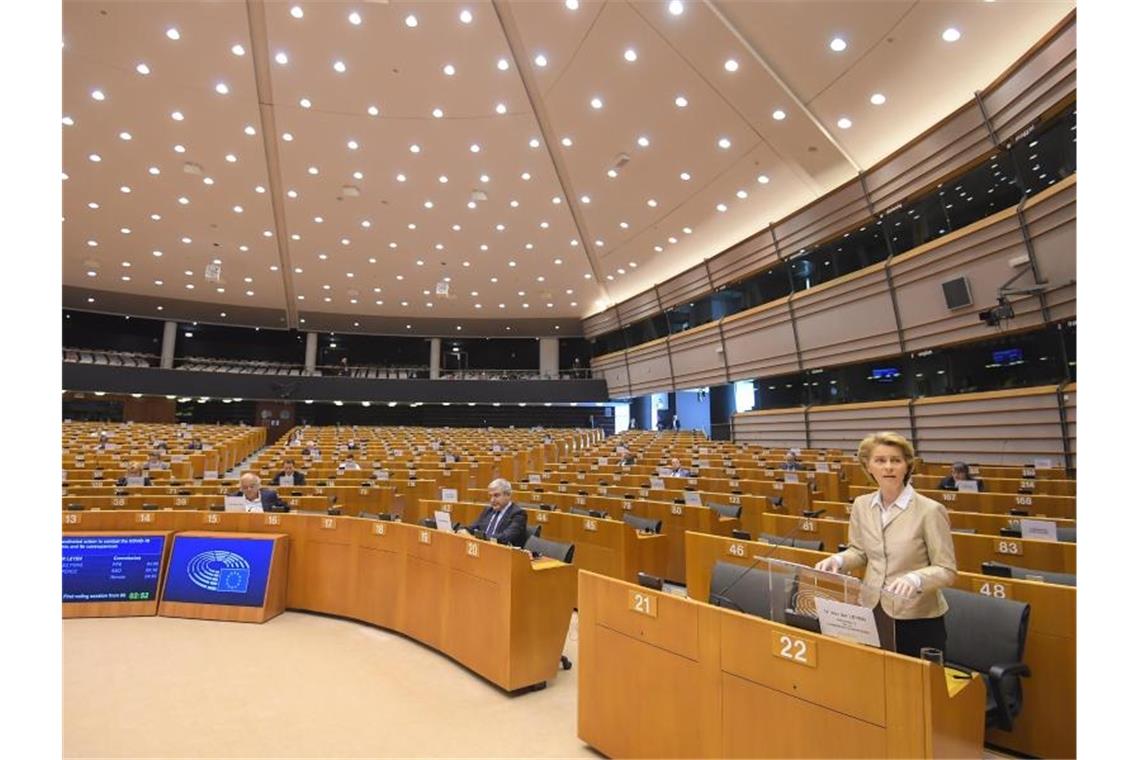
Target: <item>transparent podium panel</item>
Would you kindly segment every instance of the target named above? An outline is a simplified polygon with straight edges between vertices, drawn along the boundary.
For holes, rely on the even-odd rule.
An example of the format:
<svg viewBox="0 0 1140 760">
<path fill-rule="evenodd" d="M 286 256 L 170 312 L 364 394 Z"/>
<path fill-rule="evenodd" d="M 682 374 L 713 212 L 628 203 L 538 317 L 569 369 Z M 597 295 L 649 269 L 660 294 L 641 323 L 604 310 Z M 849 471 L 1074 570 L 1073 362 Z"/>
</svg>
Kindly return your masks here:
<svg viewBox="0 0 1140 760">
<path fill-rule="evenodd" d="M 845 574 L 821 571 L 809 566 L 771 558 L 760 559 L 754 571 L 766 576 L 767 618 L 799 628 L 885 649 L 895 651 L 895 621 L 883 612 L 870 588 L 865 591 L 860 579 Z M 889 595 L 884 588 L 879 594 L 879 599 Z M 757 579 L 758 585 L 765 585 L 762 580 Z"/>
</svg>

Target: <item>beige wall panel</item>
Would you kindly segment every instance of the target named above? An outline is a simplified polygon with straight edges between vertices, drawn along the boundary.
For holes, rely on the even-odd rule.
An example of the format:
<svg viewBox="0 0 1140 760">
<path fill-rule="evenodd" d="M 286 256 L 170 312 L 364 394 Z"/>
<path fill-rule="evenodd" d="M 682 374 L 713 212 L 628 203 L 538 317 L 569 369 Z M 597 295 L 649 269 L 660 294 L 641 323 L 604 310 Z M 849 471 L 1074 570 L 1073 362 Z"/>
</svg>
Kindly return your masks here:
<svg viewBox="0 0 1140 760">
<path fill-rule="evenodd" d="M 660 311 L 655 292 L 651 289 L 616 305 L 621 325 L 629 325 L 656 314 Z"/>
<path fill-rule="evenodd" d="M 875 267 L 845 281 L 807 290 L 793 297 L 793 307 L 804 366 L 810 368 L 841 365 L 897 353 L 902 350 L 898 342 L 895 318 L 883 268 Z"/>
<path fill-rule="evenodd" d="M 725 318 L 722 323 L 729 366 L 730 378 L 734 380 L 773 376 L 798 371 L 795 343 L 787 301 L 774 305 L 768 305 Z"/>
<path fill-rule="evenodd" d="M 624 352 L 620 352 L 598 357 L 591 361 L 591 368 L 595 376 L 600 376 L 606 380 L 610 398 L 629 396 L 629 383 L 628 374 L 624 358 Z"/>
<path fill-rule="evenodd" d="M 673 370 L 677 388 L 681 389 L 723 384 L 727 380 L 719 333 L 716 323 L 710 323 L 701 327 L 670 337 L 669 341 L 673 364 Z"/>
<path fill-rule="evenodd" d="M 709 260 L 709 267 L 714 283 L 718 287 L 734 282 L 754 272 L 768 268 L 778 262 L 775 245 L 771 235 L 770 227 L 737 245 L 730 248 Z"/>
<path fill-rule="evenodd" d="M 1040 457 L 1050 457 L 1056 462 L 1063 462 L 1063 445 L 1055 390 L 1046 387 L 1032 390 L 1032 395 L 1009 395 L 976 399 L 973 394 L 926 399 L 915 403 L 914 408 L 921 456 L 930 461 L 952 461 L 958 459 L 986 464 L 1021 465 Z"/>
<path fill-rule="evenodd" d="M 673 387 L 670 369 L 667 342 L 664 338 L 627 351 L 629 368 L 630 390 L 631 395 L 643 395 L 647 393 L 671 391 Z"/>
<path fill-rule="evenodd" d="M 1035 205 L 1026 208 L 1025 217 L 1033 243 L 1041 277 L 1049 283 L 1046 295 L 1051 320 L 1074 318 L 1076 314 L 1076 230 L 1077 224 L 1076 177 L 1063 181 L 1064 188 L 1049 195 L 1043 195 Z"/>
<path fill-rule="evenodd" d="M 817 201 L 775 225 L 775 236 L 782 254 L 787 257 L 804 247 L 822 242 L 866 220 L 870 215 L 861 184 L 856 180 L 824 196 Z"/>
<path fill-rule="evenodd" d="M 1076 24 L 1075 19 L 1047 44 L 1041 47 L 1008 78 L 983 96 L 987 112 L 1000 141 L 1012 139 L 1032 122 L 1040 113 L 1076 90 Z"/>
<path fill-rule="evenodd" d="M 953 343 L 992 337 L 997 331 L 978 319 L 979 312 L 996 304 L 997 290 L 1015 271 L 1009 267 L 1009 260 L 1026 253 L 1016 217 L 1011 214 L 995 215 L 994 220 L 967 228 L 962 235 L 946 238 L 914 255 L 906 255 L 891 267 L 907 351 L 914 351 Z M 1036 298 L 1018 296 L 1010 298 L 1017 316 L 1003 329 L 1012 330 L 1028 329 L 1043 324 Z M 946 306 L 940 283 L 963 275 L 969 280 L 974 302 L 973 306 L 951 311 Z"/>
<path fill-rule="evenodd" d="M 587 318 L 583 320 L 583 335 L 588 338 L 596 337 L 612 331 L 619 327 L 617 312 L 615 308 L 611 308 Z"/>
<path fill-rule="evenodd" d="M 910 439 L 911 433 L 907 400 L 872 405 L 858 404 L 813 407 L 809 409 L 809 423 L 813 448 L 837 448 L 852 454 L 856 453 L 859 442 L 868 434 L 881 431 L 894 431 Z"/>
<path fill-rule="evenodd" d="M 780 447 L 807 447 L 807 438 L 803 411 L 803 407 L 769 412 L 749 412 L 734 414 L 732 419 L 733 427 L 733 440 L 740 443 L 758 443 L 765 446 Z"/>
<path fill-rule="evenodd" d="M 1072 459 L 1071 464 L 1073 468 L 1077 468 L 1077 398 L 1076 383 L 1066 387 L 1063 397 L 1069 433 L 1069 447 Z"/>
<path fill-rule="evenodd" d="M 708 276 L 705 267 L 702 263 L 661 284 L 658 288 L 662 305 L 667 309 L 678 304 L 692 301 L 705 295 L 710 291 Z"/>
</svg>

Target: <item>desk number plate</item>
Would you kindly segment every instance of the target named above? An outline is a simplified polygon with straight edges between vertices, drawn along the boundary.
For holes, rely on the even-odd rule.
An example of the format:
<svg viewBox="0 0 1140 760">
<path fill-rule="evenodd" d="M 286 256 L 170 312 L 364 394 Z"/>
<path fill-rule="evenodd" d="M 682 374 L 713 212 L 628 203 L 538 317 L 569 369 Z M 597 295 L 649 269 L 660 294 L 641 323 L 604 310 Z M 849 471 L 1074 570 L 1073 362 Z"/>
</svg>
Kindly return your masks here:
<svg viewBox="0 0 1140 760">
<path fill-rule="evenodd" d="M 428 530 L 421 530 L 418 535 L 418 539 L 420 543 L 427 544 L 431 545 L 431 532 Z"/>
<path fill-rule="evenodd" d="M 628 597 L 629 609 L 633 611 L 653 618 L 657 618 L 657 600 L 656 596 L 641 591 L 629 590 Z"/>
<path fill-rule="evenodd" d="M 275 526 L 280 525 L 280 515 L 265 515 L 264 520 L 264 525 Z"/>
<path fill-rule="evenodd" d="M 205 514 L 205 524 L 219 524 L 219 515 L 211 513 Z"/>
<path fill-rule="evenodd" d="M 336 528 L 336 522 L 334 518 L 330 517 L 326 517 L 321 519 L 321 525 L 322 529 L 331 530 Z"/>
<path fill-rule="evenodd" d="M 772 631 L 772 652 L 773 656 L 801 665 L 816 668 L 816 649 L 815 642 L 777 631 Z"/>
<path fill-rule="evenodd" d="M 384 522 L 373 523 L 373 529 L 372 531 L 374 535 L 385 535 L 386 531 L 386 526 Z"/>
<path fill-rule="evenodd" d="M 1023 555 L 1022 545 L 1019 541 L 1004 539 L 994 539 L 994 551 L 999 554 L 1012 555 Z"/>
<path fill-rule="evenodd" d="M 1010 585 L 1001 581 L 986 580 L 974 578 L 972 581 L 973 590 L 978 593 L 1002 599 L 1013 599 L 1012 589 Z"/>
<path fill-rule="evenodd" d="M 480 555 L 480 547 L 478 543 L 473 541 L 466 541 L 466 555 L 477 559 Z"/>
</svg>

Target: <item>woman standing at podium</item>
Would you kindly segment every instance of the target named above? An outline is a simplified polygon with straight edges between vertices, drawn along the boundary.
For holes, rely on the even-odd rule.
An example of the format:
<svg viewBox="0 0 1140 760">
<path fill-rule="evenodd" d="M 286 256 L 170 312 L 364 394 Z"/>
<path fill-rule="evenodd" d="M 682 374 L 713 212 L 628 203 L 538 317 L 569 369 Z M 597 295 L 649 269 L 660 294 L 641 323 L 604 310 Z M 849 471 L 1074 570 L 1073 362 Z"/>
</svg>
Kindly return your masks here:
<svg viewBox="0 0 1140 760">
<path fill-rule="evenodd" d="M 892 431 L 868 435 L 859 445 L 858 456 L 864 469 L 878 485 L 878 491 L 855 498 L 850 514 L 848 548 L 817 563 L 817 569 L 832 572 L 864 569 L 861 604 L 873 608 L 881 628 L 893 625 L 896 651 L 916 657 L 924 646 L 944 651 L 946 642 L 944 616 L 948 608 L 940 589 L 953 583 L 956 576 L 956 561 L 947 511 L 943 505 L 916 492 L 910 482 L 915 457 L 913 445 L 904 437 Z"/>
</svg>

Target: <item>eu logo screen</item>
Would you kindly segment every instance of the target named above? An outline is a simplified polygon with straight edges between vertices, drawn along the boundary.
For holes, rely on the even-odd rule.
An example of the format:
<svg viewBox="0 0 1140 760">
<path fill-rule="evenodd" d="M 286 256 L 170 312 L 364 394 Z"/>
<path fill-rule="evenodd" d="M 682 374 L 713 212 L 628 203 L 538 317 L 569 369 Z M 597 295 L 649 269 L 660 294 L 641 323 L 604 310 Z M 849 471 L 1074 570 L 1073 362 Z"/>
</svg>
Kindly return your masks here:
<svg viewBox="0 0 1140 760">
<path fill-rule="evenodd" d="M 260 607 L 264 600 L 273 545 L 272 539 L 204 537 L 175 535 L 163 597 L 164 601 Z"/>
<path fill-rule="evenodd" d="M 72 536 L 64 534 L 62 538 L 62 601 L 66 603 L 87 602 L 150 601 L 156 598 L 157 584 L 161 568 L 165 537 L 161 535 L 120 535 Z"/>
</svg>

